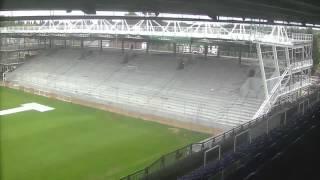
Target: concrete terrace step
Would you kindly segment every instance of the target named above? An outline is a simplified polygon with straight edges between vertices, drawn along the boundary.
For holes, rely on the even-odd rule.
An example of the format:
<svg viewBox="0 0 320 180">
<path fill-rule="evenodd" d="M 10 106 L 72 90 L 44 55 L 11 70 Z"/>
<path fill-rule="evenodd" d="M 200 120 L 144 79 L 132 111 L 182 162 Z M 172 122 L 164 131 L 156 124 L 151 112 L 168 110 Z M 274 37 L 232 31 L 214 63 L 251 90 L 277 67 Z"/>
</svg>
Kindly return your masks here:
<svg viewBox="0 0 320 180">
<path fill-rule="evenodd" d="M 246 122 L 249 117 L 256 112 L 263 100 L 253 99 L 255 98 L 241 98 L 237 91 L 241 85 L 235 82 L 244 82 L 248 68 L 244 67 L 239 67 L 236 63 L 232 63 L 220 61 L 209 61 L 203 62 L 199 59 L 197 63 L 193 64 L 184 70 L 176 71 L 177 59 L 173 56 L 138 55 L 127 64 L 120 64 L 124 56 L 118 52 L 107 52 L 99 53 L 94 51 L 93 54 L 83 59 L 79 59 L 83 53 L 79 50 L 66 50 L 62 49 L 54 52 L 46 51 L 32 59 L 14 71 L 8 74 L 8 80 L 18 81 L 21 84 L 30 85 L 38 88 L 56 92 L 63 94 L 69 94 L 76 97 L 83 97 L 108 104 L 114 104 L 120 107 L 127 107 L 132 109 L 169 117 L 176 117 L 182 121 L 194 121 L 207 124 L 218 124 L 226 126 L 235 126 L 242 122 Z"/>
</svg>

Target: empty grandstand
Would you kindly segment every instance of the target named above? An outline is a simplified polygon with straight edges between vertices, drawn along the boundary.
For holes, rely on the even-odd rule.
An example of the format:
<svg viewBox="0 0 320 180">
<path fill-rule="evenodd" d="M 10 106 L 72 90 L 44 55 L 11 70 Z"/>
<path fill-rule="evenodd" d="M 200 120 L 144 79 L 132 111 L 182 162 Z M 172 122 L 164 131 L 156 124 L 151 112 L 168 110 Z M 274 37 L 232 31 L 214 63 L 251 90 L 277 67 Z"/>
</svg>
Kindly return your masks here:
<svg viewBox="0 0 320 180">
<path fill-rule="evenodd" d="M 58 49 L 44 51 L 14 71 L 6 74 L 6 80 L 27 87 L 32 87 L 44 91 L 64 94 L 70 96 L 77 96 L 82 99 L 115 106 L 140 113 L 155 115 L 194 123 L 219 128 L 239 125 L 251 119 L 261 104 L 263 96 L 254 94 L 248 97 L 239 93 L 244 88 L 250 68 L 254 69 L 258 68 L 239 64 L 235 61 L 228 59 L 211 57 L 206 60 L 196 56 L 193 63 L 181 70 L 177 70 L 177 57 L 169 54 L 135 54 L 135 57 L 125 64 L 121 63 L 123 55 L 116 51 L 109 50 L 104 52 L 76 49 L 70 50 Z M 261 83 L 252 85 L 257 89 L 254 93 L 261 92 Z M 261 77 L 257 77 L 261 82 Z"/>
<path fill-rule="evenodd" d="M 95 101 L 117 107 L 140 114 L 153 115 L 221 129 L 229 129 L 255 118 L 268 111 L 280 96 L 284 96 L 303 87 L 310 85 L 310 68 L 312 67 L 311 46 L 312 35 L 297 33 L 288 33 L 286 29 L 280 26 L 262 26 L 252 30 L 252 25 L 203 22 L 196 22 L 141 20 L 91 20 L 56 20 L 30 21 L 31 26 L 24 26 L 16 25 L 2 28 L 1 33 L 11 37 L 18 33 L 38 33 L 37 40 L 23 40 L 18 49 L 22 46 L 30 52 L 43 47 L 55 49 L 36 52 L 41 52 L 15 71 L 6 74 L 5 81 L 28 87 L 37 88 L 47 92 L 62 93 L 77 97 L 83 100 Z M 188 32 L 191 39 L 179 43 L 175 38 L 183 38 Z M 217 39 L 234 40 L 234 43 L 224 43 L 212 41 Z M 81 50 L 60 50 L 59 47 L 79 47 Z M 170 38 L 161 43 L 161 38 L 153 41 L 157 36 Z M 15 39 L 10 38 L 2 44 L 11 44 Z M 51 37 L 58 33 L 64 33 L 62 37 Z M 96 37 L 89 39 L 86 33 L 90 33 Z M 113 47 L 120 48 L 122 51 L 109 50 Z M 125 33 L 136 37 L 125 37 Z M 235 47 L 236 51 L 227 47 L 231 46 Z M 145 49 L 147 53 L 136 51 Z M 240 61 L 232 60 L 232 56 Z M 209 39 L 204 42 L 201 38 Z M 28 23 L 22 19 L 21 23 Z"/>
<path fill-rule="evenodd" d="M 274 156 L 291 140 L 284 137 L 295 137 L 300 127 L 309 128 L 315 121 L 312 117 L 319 104 L 319 89 L 317 79 L 311 75 L 314 64 L 313 57 L 313 35 L 305 28 L 293 26 L 275 25 L 271 23 L 255 24 L 251 22 L 213 21 L 204 16 L 140 13 L 113 13 L 101 16 L 69 16 L 65 15 L 35 16 L 11 16 L 3 22 L 4 26 L 0 27 L 1 41 L 1 55 L 0 68 L 2 81 L 0 85 L 21 90 L 50 98 L 101 109 L 168 125 L 163 129 L 169 129 L 171 134 L 183 133 L 180 137 L 188 137 L 189 131 L 179 130 L 184 128 L 195 134 L 193 139 L 206 136 L 192 131 L 204 133 L 212 137 L 196 142 L 177 140 L 186 143 L 182 147 L 167 154 L 155 151 L 144 162 L 154 162 L 143 166 L 141 162 L 132 162 L 129 170 L 124 168 L 126 175 L 118 172 L 115 176 L 102 175 L 93 177 L 106 178 L 139 179 L 202 179 L 247 178 L 256 170 L 254 165 Z M 135 145 L 127 151 L 134 151 L 144 146 L 139 139 L 132 139 L 134 133 L 128 138 Z M 126 147 L 118 143 L 119 148 L 125 151 Z M 121 125 L 119 129 L 128 128 L 128 125 Z M 134 130 L 145 132 L 142 127 Z M 154 150 L 151 146 L 145 145 L 149 150 Z M 309 121 L 302 121 L 303 118 L 312 119 Z M 117 115 L 104 115 L 112 118 Z M 167 143 L 168 147 L 177 147 Z M 110 156 L 102 153 L 101 157 Z M 264 148 L 272 147 L 270 151 Z"/>
</svg>

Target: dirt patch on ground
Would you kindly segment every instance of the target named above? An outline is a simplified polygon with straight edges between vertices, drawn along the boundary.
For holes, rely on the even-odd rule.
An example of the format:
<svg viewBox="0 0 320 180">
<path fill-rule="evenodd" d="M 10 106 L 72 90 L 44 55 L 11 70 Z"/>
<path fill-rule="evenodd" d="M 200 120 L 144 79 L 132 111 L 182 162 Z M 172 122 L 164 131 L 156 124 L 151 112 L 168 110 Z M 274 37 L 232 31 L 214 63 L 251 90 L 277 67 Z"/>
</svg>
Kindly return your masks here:
<svg viewBox="0 0 320 180">
<path fill-rule="evenodd" d="M 44 92 L 33 88 L 21 86 L 7 82 L 5 83 L 1 83 L 0 85 L 3 86 L 15 89 L 19 89 L 19 90 L 51 98 L 73 103 L 78 104 L 89 107 L 93 107 L 99 109 L 108 111 L 125 115 L 133 117 L 142 119 L 143 120 L 156 122 L 167 125 L 175 127 L 175 128 L 168 128 L 175 133 L 177 133 L 180 131 L 177 128 L 181 128 L 190 130 L 209 134 L 214 136 L 215 135 L 221 134 L 224 130 L 219 128 L 214 128 L 201 125 L 190 122 L 185 122 L 173 119 L 167 118 L 162 117 L 149 114 L 144 114 L 137 112 L 127 111 L 129 110 L 119 108 L 109 105 L 98 103 L 77 98 L 73 98 L 68 97 L 58 94 L 50 92 Z"/>
<path fill-rule="evenodd" d="M 167 128 L 175 134 L 178 134 L 180 131 L 180 129 L 176 128 Z"/>
</svg>

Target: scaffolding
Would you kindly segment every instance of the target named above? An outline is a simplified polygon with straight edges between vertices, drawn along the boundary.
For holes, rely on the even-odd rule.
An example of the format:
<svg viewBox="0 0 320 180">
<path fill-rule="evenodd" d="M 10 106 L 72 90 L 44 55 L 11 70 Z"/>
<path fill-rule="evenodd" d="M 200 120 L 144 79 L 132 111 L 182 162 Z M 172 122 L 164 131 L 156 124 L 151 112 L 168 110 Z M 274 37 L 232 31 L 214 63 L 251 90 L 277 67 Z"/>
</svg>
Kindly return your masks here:
<svg viewBox="0 0 320 180">
<path fill-rule="evenodd" d="M 284 26 L 278 26 L 255 24 L 227 23 L 216 22 L 196 21 L 158 20 L 136 20 L 136 21 L 124 19 L 53 19 L 51 20 L 23 20 L 17 22 L 11 26 L 3 27 L 0 28 L 0 33 L 3 34 L 17 33 L 22 34 L 96 34 L 123 35 L 148 36 L 176 37 L 177 38 L 200 38 L 242 41 L 246 41 L 281 44 L 282 45 L 293 45 L 298 42 L 307 42 L 311 40 L 313 35 L 297 33 L 288 33 Z"/>
<path fill-rule="evenodd" d="M 301 94 L 304 87 L 311 85 L 310 75 L 313 64 L 312 55 L 312 42 L 313 38 L 312 34 L 296 33 L 288 32 L 287 27 L 276 25 L 247 24 L 237 23 L 229 23 L 202 21 L 186 21 L 167 19 L 169 20 L 157 20 L 147 19 L 133 20 L 125 19 L 62 19 L 40 20 L 24 20 L 18 21 L 7 27 L 0 27 L 0 31 L 1 35 L 10 36 L 18 34 L 28 36 L 47 37 L 51 35 L 62 38 L 69 36 L 81 38 L 87 38 L 95 35 L 100 38 L 105 37 L 109 38 L 121 36 L 124 37 L 138 37 L 146 42 L 153 38 L 170 40 L 183 38 L 192 39 L 200 39 L 215 40 L 237 42 L 241 41 L 246 43 L 250 43 L 255 45 L 261 75 L 264 94 L 264 100 L 259 109 L 252 118 L 252 120 L 268 112 L 280 97 L 288 95 L 298 92 Z M 42 48 L 52 44 L 51 38 L 49 43 L 38 40 L 37 47 Z M 189 47 L 186 44 L 184 51 L 191 51 L 191 42 Z M 24 48 L 29 47 L 35 47 L 33 43 L 25 45 L 24 43 Z M 60 44 L 66 46 L 66 40 L 61 40 Z M 81 48 L 84 42 L 81 40 Z M 1 48 L 1 51 L 9 50 Z M 102 49 L 102 39 L 100 43 Z M 173 51 L 176 52 L 176 46 Z M 7 48 L 11 46 L 3 46 Z"/>
<path fill-rule="evenodd" d="M 300 91 L 305 87 L 311 85 L 311 81 L 310 77 L 311 73 L 311 69 L 313 65 L 312 54 L 312 46 L 311 41 L 308 43 L 297 44 L 291 47 L 272 44 L 266 44 L 258 43 L 256 44 L 258 57 L 262 80 L 263 80 L 263 86 L 265 97 L 265 99 L 259 109 L 256 113 L 253 118 L 254 119 L 268 112 L 278 99 L 278 98 L 300 90 L 299 94 L 303 93 Z M 268 69 L 268 72 L 265 71 Z"/>
</svg>

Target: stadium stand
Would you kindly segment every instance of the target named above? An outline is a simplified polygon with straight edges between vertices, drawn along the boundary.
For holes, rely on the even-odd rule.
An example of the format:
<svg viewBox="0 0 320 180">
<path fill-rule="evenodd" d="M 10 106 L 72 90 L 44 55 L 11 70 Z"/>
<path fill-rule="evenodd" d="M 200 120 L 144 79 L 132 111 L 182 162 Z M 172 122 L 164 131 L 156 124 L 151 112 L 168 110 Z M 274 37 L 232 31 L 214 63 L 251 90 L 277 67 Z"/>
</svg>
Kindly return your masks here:
<svg viewBox="0 0 320 180">
<path fill-rule="evenodd" d="M 272 129 L 268 134 L 264 134 L 253 139 L 251 143 L 244 143 L 239 146 L 238 147 L 236 152 L 233 151 L 225 152 L 221 160 L 213 160 L 206 164 L 206 166 L 201 166 L 188 174 L 177 178 L 180 180 L 192 180 L 221 179 L 221 178 L 229 180 L 238 179 L 254 179 L 258 168 L 263 166 L 267 161 L 272 161 L 282 154 L 283 154 L 284 149 L 288 148 L 288 145 L 295 143 L 305 132 L 319 125 L 318 116 L 319 118 L 319 102 L 317 105 L 306 111 L 304 115 L 300 115 L 292 118 L 283 126 Z M 229 170 L 233 168 L 235 170 Z"/>
<path fill-rule="evenodd" d="M 249 70 L 256 69 L 256 66 L 239 65 L 235 60 L 213 57 L 206 59 L 197 57 L 181 70 L 176 70 L 179 58 L 172 54 L 146 54 L 132 53 L 127 63 L 123 64 L 122 61 L 127 54 L 123 54 L 115 50 L 106 50 L 102 52 L 93 50 L 73 49 L 54 49 L 43 51 L 38 55 L 30 59 L 23 65 L 16 70 L 7 74 L 7 80 L 28 87 L 33 87 L 51 92 L 67 94 L 76 97 L 80 97 L 85 100 L 97 102 L 129 110 L 135 112 L 148 114 L 201 124 L 207 126 L 228 129 L 250 120 L 259 107 L 263 99 L 262 95 L 258 93 L 262 85 L 252 82 L 260 82 L 259 73 L 255 73 L 255 77 L 248 77 Z M 249 78 L 256 80 L 248 83 Z"/>
</svg>

